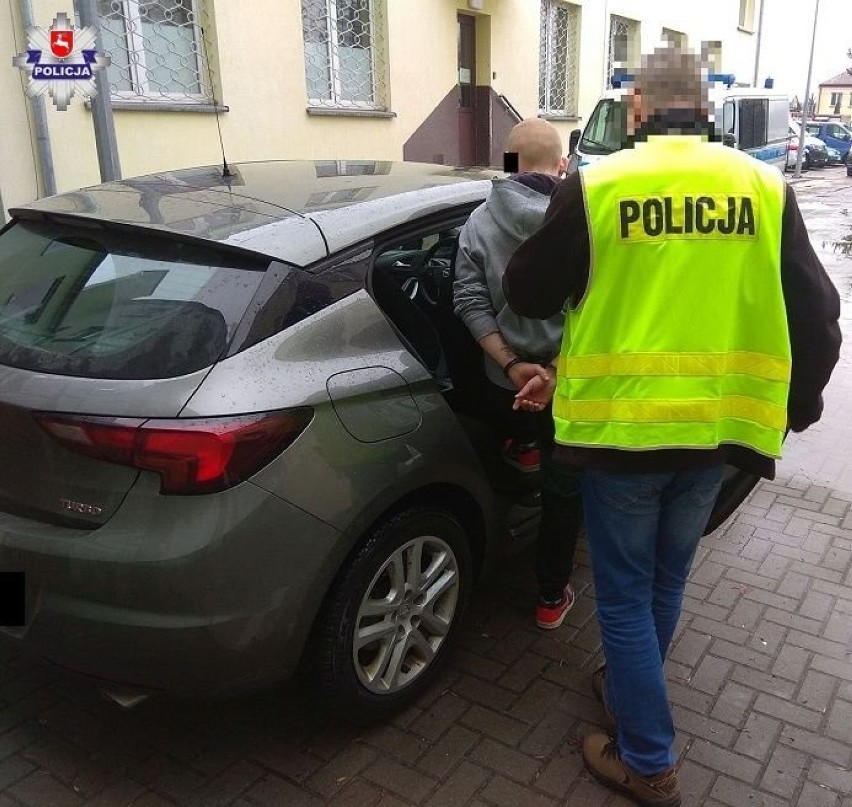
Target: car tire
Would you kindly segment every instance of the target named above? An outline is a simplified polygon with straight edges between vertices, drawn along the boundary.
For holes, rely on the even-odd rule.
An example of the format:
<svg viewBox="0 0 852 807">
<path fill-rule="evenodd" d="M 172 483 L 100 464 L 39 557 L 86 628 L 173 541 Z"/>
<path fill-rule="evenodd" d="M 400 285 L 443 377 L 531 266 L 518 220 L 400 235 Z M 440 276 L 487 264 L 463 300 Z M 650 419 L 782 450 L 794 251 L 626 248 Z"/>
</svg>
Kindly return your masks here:
<svg viewBox="0 0 852 807">
<path fill-rule="evenodd" d="M 316 652 L 318 686 L 326 702 L 339 717 L 362 724 L 382 720 L 410 704 L 429 686 L 443 665 L 456 636 L 472 583 L 472 565 L 469 539 L 455 515 L 441 510 L 417 508 L 400 512 L 376 528 L 352 558 L 327 599 L 318 626 Z"/>
</svg>

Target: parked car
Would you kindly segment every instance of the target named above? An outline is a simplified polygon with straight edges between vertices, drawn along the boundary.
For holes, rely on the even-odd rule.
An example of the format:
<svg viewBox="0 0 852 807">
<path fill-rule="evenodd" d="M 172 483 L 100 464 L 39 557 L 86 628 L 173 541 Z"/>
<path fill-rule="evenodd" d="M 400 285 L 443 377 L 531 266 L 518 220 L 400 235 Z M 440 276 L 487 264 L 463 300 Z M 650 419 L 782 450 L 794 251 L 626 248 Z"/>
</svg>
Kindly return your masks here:
<svg viewBox="0 0 852 807">
<path fill-rule="evenodd" d="M 824 142 L 806 133 L 804 139 L 804 151 L 802 159 L 802 168 L 807 169 L 828 165 L 828 155 Z M 787 169 L 791 170 L 795 167 L 797 160 L 797 154 L 799 146 L 801 129 L 798 123 L 791 121 L 789 125 L 789 132 Z"/>
<path fill-rule="evenodd" d="M 156 692 L 198 695 L 246 690 L 286 678 L 304 661 L 332 706 L 357 720 L 381 717 L 407 704 L 428 685 L 450 651 L 474 580 L 492 557 L 533 537 L 538 517 L 537 475 L 517 472 L 500 459 L 502 437 L 479 409 L 482 353 L 452 311 L 453 254 L 460 227 L 489 191 L 492 173 L 410 163 L 322 161 L 247 163 L 222 169 L 207 167 L 109 183 L 14 208 L 0 241 L 0 569 L 26 574 L 26 624 L 0 630 L 16 646 L 85 676 L 114 697 Z M 739 504 L 757 480 L 731 469 L 707 530 L 714 528 Z"/>
<path fill-rule="evenodd" d="M 809 121 L 806 125 L 806 129 L 809 134 L 822 140 L 828 147 L 832 147 L 839 151 L 844 161 L 848 159 L 852 142 L 852 129 L 837 122 L 817 121 Z"/>
<path fill-rule="evenodd" d="M 733 76 L 728 74 L 710 74 L 709 102 L 715 124 L 716 136 L 727 145 L 744 151 L 755 158 L 784 170 L 789 162 L 788 149 L 790 138 L 788 130 L 790 98 L 784 93 L 772 90 L 732 87 Z M 568 170 L 572 171 L 627 147 L 629 140 L 627 134 L 627 109 L 624 98 L 623 83 L 630 80 L 629 74 L 616 74 L 612 80 L 615 89 L 606 91 L 594 108 L 583 130 L 575 129 L 569 137 L 569 156 Z M 757 116 L 764 122 L 762 128 L 753 124 Z"/>
<path fill-rule="evenodd" d="M 842 165 L 844 162 L 843 155 L 836 149 L 830 146 L 826 146 L 827 160 L 827 165 Z"/>
</svg>

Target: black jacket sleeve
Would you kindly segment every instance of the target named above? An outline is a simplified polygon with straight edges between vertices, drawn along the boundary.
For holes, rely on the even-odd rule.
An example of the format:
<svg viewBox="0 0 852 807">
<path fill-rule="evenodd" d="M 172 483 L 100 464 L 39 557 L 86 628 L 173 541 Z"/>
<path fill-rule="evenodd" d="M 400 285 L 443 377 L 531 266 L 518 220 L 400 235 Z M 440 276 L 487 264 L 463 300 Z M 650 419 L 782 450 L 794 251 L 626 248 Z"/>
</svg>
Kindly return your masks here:
<svg viewBox="0 0 852 807">
<path fill-rule="evenodd" d="M 589 230 L 586 218 L 579 172 L 575 171 L 562 181 L 555 190 L 541 227 L 516 250 L 509 263 L 502 280 L 504 293 L 510 308 L 519 315 L 537 319 L 545 319 L 555 315 L 564 309 L 566 301 L 578 302 L 588 285 L 590 253 Z"/>
<path fill-rule="evenodd" d="M 840 308 L 838 292 L 812 248 L 792 187 L 787 185 L 782 225 L 781 260 L 781 280 L 787 315 L 792 355 L 792 372 L 788 403 L 788 422 L 792 431 L 801 431 L 820 419 L 823 406 L 822 393 L 838 360 L 841 341 L 839 322 Z"/>
</svg>

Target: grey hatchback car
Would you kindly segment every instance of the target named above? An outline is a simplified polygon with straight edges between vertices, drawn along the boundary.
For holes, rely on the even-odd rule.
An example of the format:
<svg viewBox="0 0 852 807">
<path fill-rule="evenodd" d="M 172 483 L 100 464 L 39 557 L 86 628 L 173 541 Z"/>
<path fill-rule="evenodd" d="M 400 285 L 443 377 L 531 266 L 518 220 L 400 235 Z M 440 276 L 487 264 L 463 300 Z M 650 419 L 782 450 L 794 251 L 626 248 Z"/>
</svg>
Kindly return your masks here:
<svg viewBox="0 0 852 807">
<path fill-rule="evenodd" d="M 0 637 L 92 680 L 114 697 L 153 692 L 200 695 L 242 691 L 284 679 L 304 661 L 335 708 L 356 719 L 380 718 L 410 702 L 427 686 L 450 650 L 474 578 L 503 547 L 523 544 L 535 531 L 539 507 L 536 474 L 520 473 L 499 459 L 502 436 L 479 406 L 482 365 L 479 350 L 452 312 L 453 257 L 459 228 L 488 192 L 493 173 L 405 163 L 355 161 L 249 163 L 184 170 L 96 186 L 17 208 L 0 235 L 0 571 L 24 573 L 25 624 L 0 628 Z M 748 493 L 756 479 L 731 471 L 710 525 L 717 526 Z"/>
</svg>

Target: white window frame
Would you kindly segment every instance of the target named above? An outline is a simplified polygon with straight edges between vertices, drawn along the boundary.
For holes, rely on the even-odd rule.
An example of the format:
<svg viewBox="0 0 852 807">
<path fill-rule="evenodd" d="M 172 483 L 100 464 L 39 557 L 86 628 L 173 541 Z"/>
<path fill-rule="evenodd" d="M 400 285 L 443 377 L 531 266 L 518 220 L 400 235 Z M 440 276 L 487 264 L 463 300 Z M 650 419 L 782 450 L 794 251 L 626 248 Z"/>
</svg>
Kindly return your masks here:
<svg viewBox="0 0 852 807">
<path fill-rule="evenodd" d="M 740 0 L 739 9 L 739 21 L 738 26 L 740 30 L 750 33 L 753 33 L 755 29 L 755 0 Z"/>
<path fill-rule="evenodd" d="M 540 60 L 539 93 L 539 114 L 546 117 L 560 116 L 577 117 L 577 99 L 579 80 L 579 59 L 575 57 L 573 63 L 569 62 L 569 55 L 572 51 L 571 45 L 573 44 L 575 55 L 578 50 L 581 6 L 560 0 L 541 0 L 543 9 L 547 11 L 545 28 L 540 33 L 540 48 L 543 52 L 544 58 Z M 566 33 L 566 40 L 563 44 L 566 52 L 565 67 L 565 100 L 573 99 L 574 107 L 570 109 L 566 107 L 562 109 L 551 108 L 548 103 L 551 93 L 556 65 L 553 49 L 554 39 L 552 10 L 557 7 L 564 8 L 568 16 L 569 27 Z M 544 81 L 544 106 L 541 105 L 542 95 L 541 87 L 542 77 Z M 545 66 L 543 75 L 541 75 L 541 65 Z M 574 42 L 570 43 L 570 37 L 574 37 Z"/>
<path fill-rule="evenodd" d="M 205 45 L 199 21 L 204 0 L 191 0 L 192 26 L 196 44 L 194 55 L 195 66 L 200 92 L 169 93 L 151 89 L 147 74 L 147 62 L 148 52 L 145 48 L 145 39 L 142 34 L 142 20 L 139 10 L 140 0 L 112 0 L 112 2 L 120 2 L 122 7 L 121 16 L 124 26 L 124 37 L 128 58 L 128 70 L 131 90 L 111 90 L 111 97 L 118 100 L 193 104 L 213 102 L 212 93 L 205 71 L 205 61 L 202 57 Z"/>
<path fill-rule="evenodd" d="M 342 98 L 343 86 L 337 42 L 338 28 L 337 0 L 325 0 L 326 12 L 327 57 L 330 77 L 330 98 L 313 98 L 308 87 L 308 104 L 316 108 L 343 109 L 386 110 L 387 106 L 384 98 L 385 82 L 379 80 L 379 71 L 384 68 L 377 62 L 377 47 L 384 47 L 384 32 L 380 30 L 376 9 L 376 0 L 367 0 L 370 31 L 370 90 L 371 100 L 367 101 L 350 100 Z"/>
</svg>

